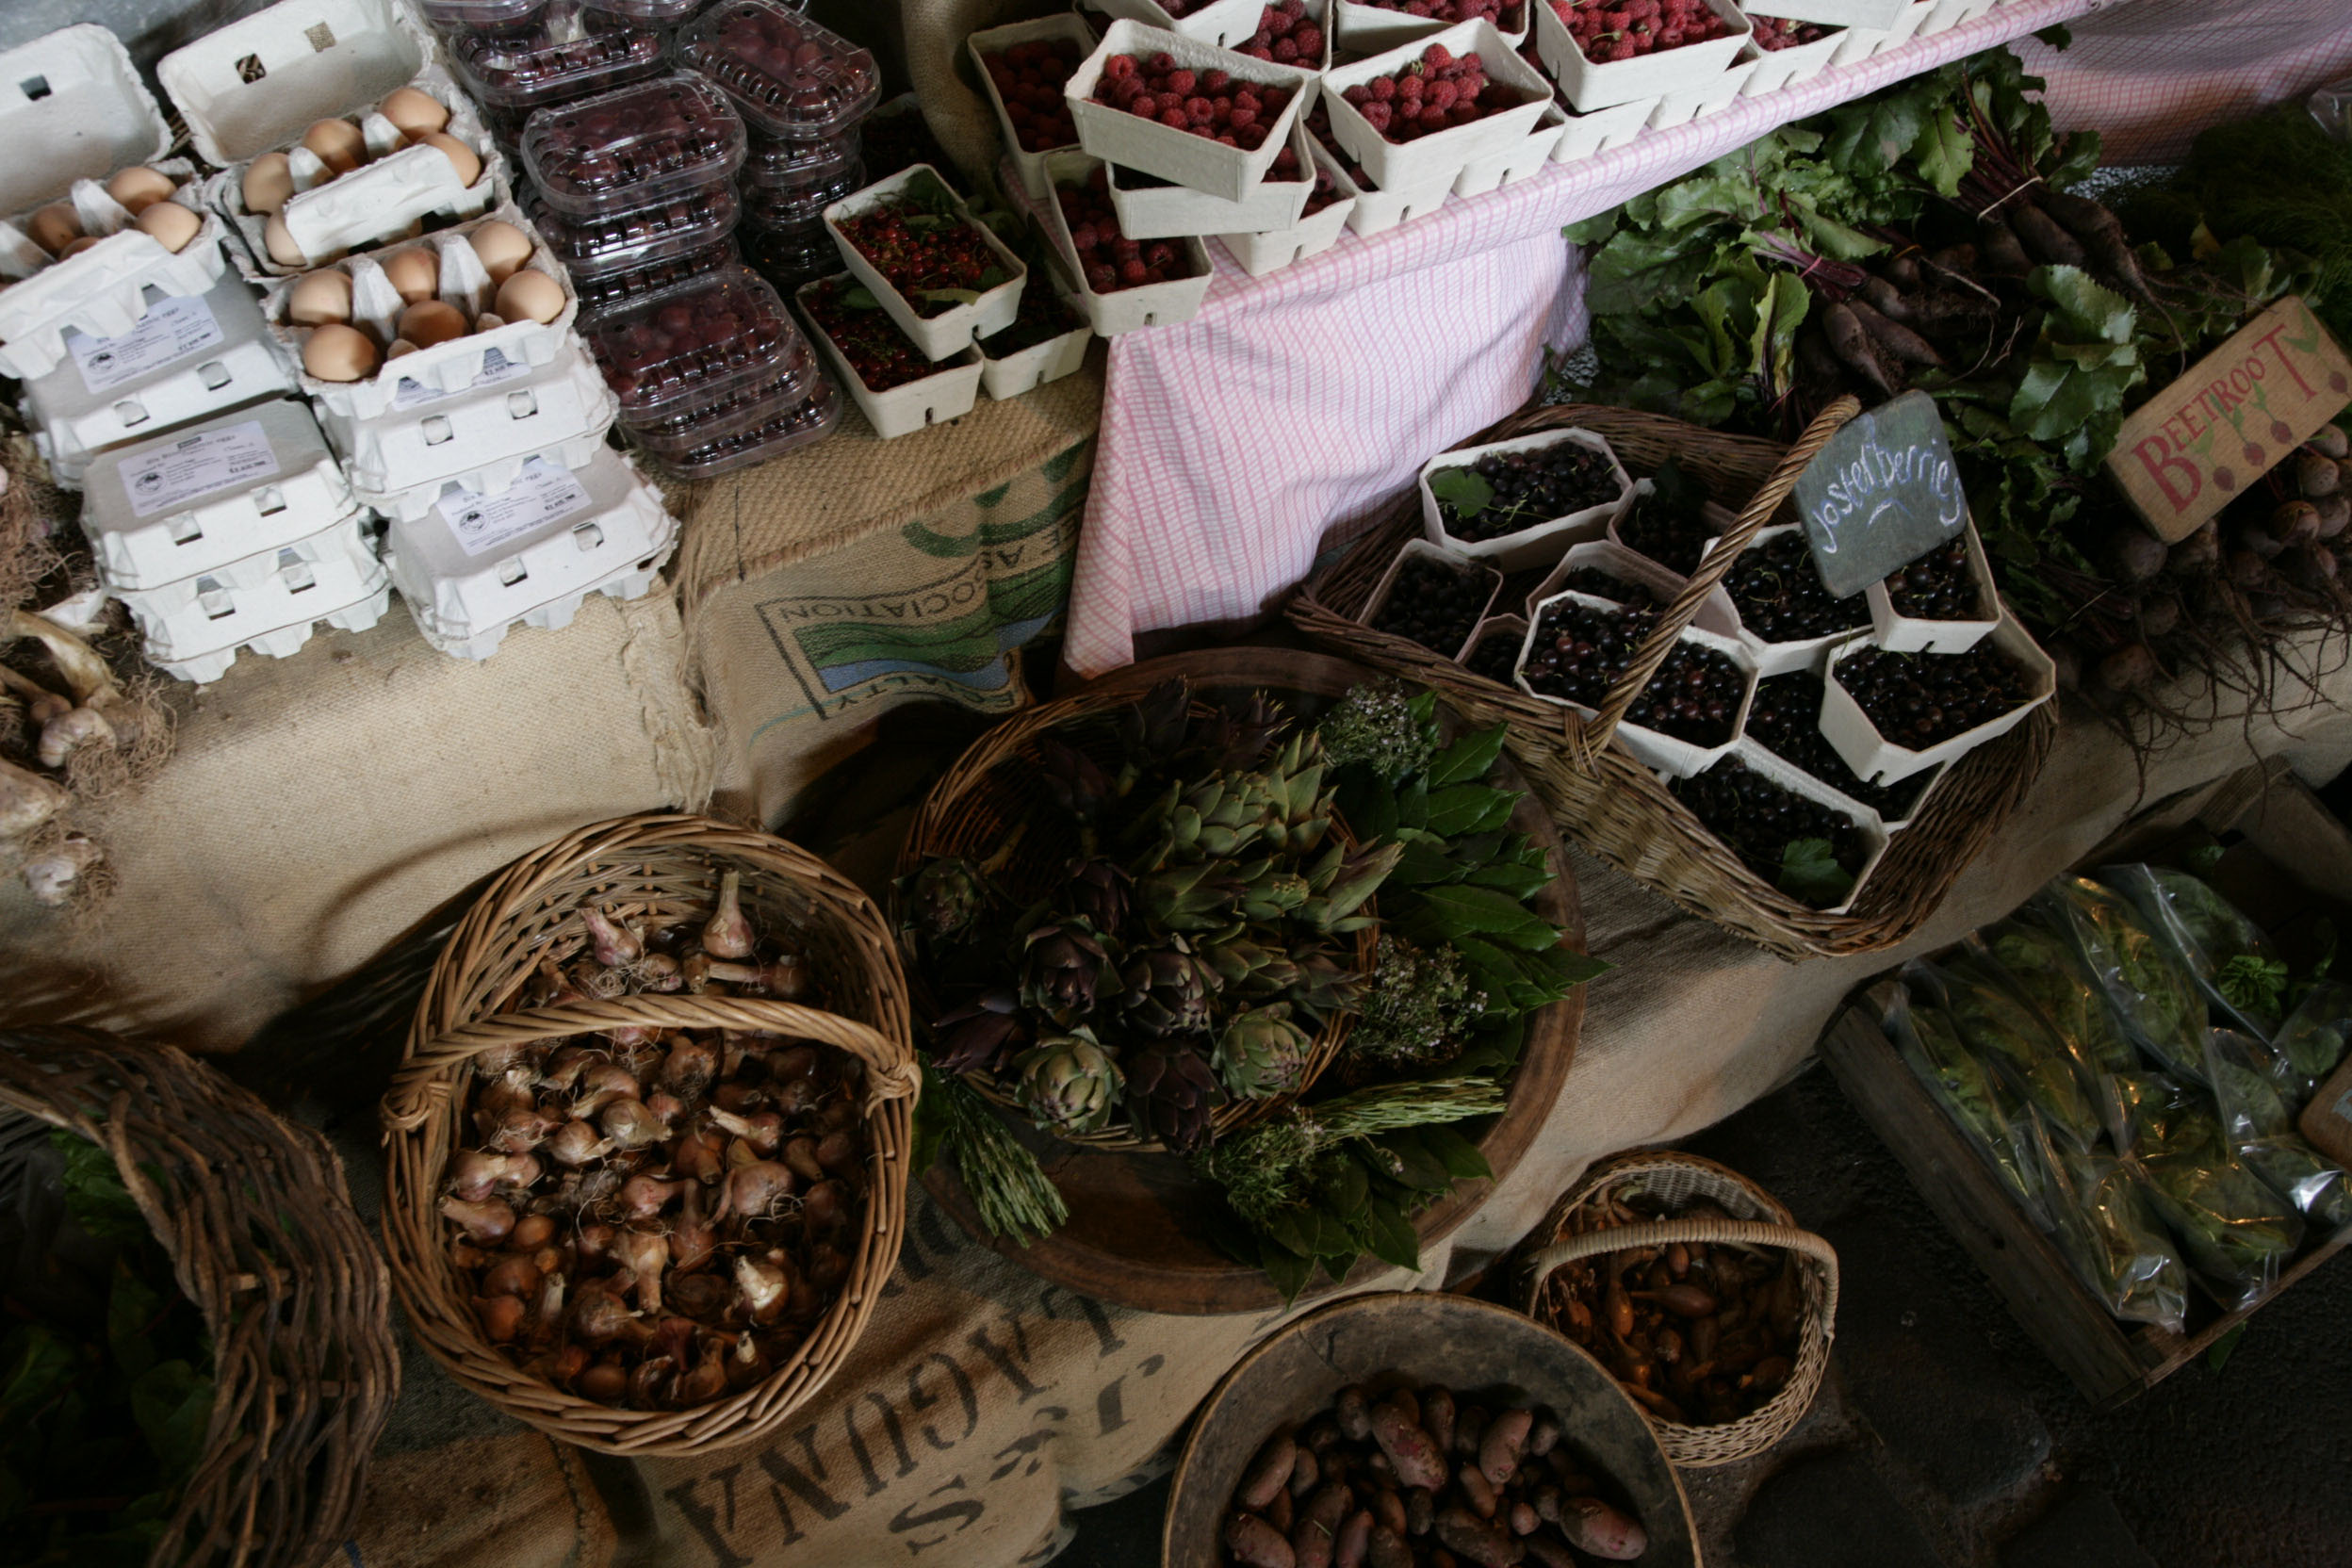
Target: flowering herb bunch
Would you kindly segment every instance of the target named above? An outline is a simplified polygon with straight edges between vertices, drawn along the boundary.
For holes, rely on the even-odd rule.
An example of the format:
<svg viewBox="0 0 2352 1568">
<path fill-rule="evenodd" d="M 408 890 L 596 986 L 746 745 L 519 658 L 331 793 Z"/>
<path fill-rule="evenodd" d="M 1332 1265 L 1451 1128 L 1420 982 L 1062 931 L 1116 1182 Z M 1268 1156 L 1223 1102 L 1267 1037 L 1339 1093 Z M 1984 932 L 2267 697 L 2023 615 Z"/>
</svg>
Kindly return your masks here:
<svg viewBox="0 0 2352 1568">
<path fill-rule="evenodd" d="M 954 195 L 936 177 L 917 175 L 898 193 L 862 213 L 839 220 L 840 232 L 904 296 L 918 315 L 930 318 L 960 305 L 976 302 L 982 294 L 1011 280 L 1013 275 L 978 223 L 963 215 Z"/>
</svg>

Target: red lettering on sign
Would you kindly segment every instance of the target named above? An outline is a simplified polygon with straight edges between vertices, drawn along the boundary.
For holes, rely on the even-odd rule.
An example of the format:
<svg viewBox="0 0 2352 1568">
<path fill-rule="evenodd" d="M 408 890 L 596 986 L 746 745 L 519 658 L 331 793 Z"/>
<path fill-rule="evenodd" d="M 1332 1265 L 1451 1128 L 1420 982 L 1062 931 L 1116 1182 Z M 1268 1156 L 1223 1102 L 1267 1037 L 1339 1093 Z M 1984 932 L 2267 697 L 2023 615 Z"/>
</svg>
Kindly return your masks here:
<svg viewBox="0 0 2352 1568">
<path fill-rule="evenodd" d="M 2282 320 L 2259 340 L 2258 348 L 2267 348 L 2278 356 L 2281 365 L 2295 380 L 2302 394 L 2308 398 L 2315 395 L 2314 389 L 2305 381 L 2285 351 L 2276 341 L 2290 324 Z"/>
<path fill-rule="evenodd" d="M 2177 512 L 2185 510 L 2202 488 L 2202 481 L 2196 466 L 2174 453 L 2170 445 L 2161 433 L 2145 438 L 2134 449 L 2133 453 Z M 2187 476 L 2187 488 L 2185 493 L 2177 490 L 2166 470 L 2176 468 Z"/>
</svg>

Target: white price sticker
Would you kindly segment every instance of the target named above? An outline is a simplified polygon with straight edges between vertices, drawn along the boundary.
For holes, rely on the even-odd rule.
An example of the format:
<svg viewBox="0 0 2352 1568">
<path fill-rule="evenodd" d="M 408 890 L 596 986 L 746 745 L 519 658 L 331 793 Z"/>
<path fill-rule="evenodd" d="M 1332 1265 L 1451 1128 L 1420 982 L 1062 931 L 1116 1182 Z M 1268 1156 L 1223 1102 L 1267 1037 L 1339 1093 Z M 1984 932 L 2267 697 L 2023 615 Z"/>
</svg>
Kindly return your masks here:
<svg viewBox="0 0 2352 1568">
<path fill-rule="evenodd" d="M 69 329 L 64 341 L 90 395 L 103 394 L 220 343 L 225 335 L 205 301 L 197 295 L 158 301 L 129 332 L 108 338 L 94 338 Z"/>
<path fill-rule="evenodd" d="M 135 516 L 144 518 L 185 501 L 277 475 L 282 470 L 259 420 L 249 421 L 184 437 L 172 444 L 118 461 L 118 469 Z"/>
<path fill-rule="evenodd" d="M 529 372 L 531 368 L 527 360 L 510 360 L 496 347 L 484 350 L 482 369 L 469 385 L 453 392 L 428 385 L 408 377 L 402 377 L 394 392 L 393 406 L 396 410 L 404 410 L 456 395 L 491 386 Z"/>
<path fill-rule="evenodd" d="M 445 494 L 436 508 L 467 555 L 477 556 L 590 508 L 591 498 L 567 471 L 537 458 L 526 463 L 512 486 L 495 497 L 461 490 Z"/>
</svg>

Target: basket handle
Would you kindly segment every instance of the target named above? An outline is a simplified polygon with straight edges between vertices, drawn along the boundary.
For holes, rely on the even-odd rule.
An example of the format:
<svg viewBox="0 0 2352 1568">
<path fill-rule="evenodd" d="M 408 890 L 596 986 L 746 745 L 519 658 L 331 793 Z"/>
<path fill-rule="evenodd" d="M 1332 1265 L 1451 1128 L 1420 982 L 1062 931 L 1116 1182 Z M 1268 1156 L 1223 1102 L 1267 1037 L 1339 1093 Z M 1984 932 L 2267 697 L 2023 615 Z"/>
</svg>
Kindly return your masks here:
<svg viewBox="0 0 2352 1568">
<path fill-rule="evenodd" d="M 1526 1299 L 1527 1315 L 1534 1316 L 1546 1281 L 1560 1266 L 1591 1256 L 1645 1247 L 1682 1244 L 1728 1244 L 1776 1248 L 1808 1256 L 1822 1266 L 1825 1283 L 1821 1317 L 1823 1331 L 1834 1333 L 1839 1278 L 1836 1250 L 1824 1238 L 1800 1229 L 1758 1221 L 1689 1218 L 1598 1229 L 1565 1238 L 1537 1250 L 1526 1261 L 1529 1273 Z"/>
<path fill-rule="evenodd" d="M 920 1071 L 908 1051 L 864 1022 L 792 1003 L 764 999 L 641 992 L 622 1000 L 583 1002 L 496 1014 L 443 1033 L 422 1048 L 397 1071 L 381 1105 L 381 1120 L 387 1132 L 407 1133 L 421 1127 L 447 1101 L 452 1087 L 445 1070 L 491 1050 L 629 1026 L 749 1029 L 788 1035 L 833 1045 L 858 1055 L 871 1072 L 869 1103 L 913 1097 L 920 1089 Z"/>
<path fill-rule="evenodd" d="M 1859 400 L 1849 393 L 1827 404 L 1783 456 L 1742 510 L 1735 523 L 1689 579 L 1683 591 L 1666 607 L 1635 659 L 1609 692 L 1593 718 L 1587 720 L 1571 710 L 1564 721 L 1564 732 L 1571 744 L 1576 746 L 1588 770 L 1631 706 L 1651 680 L 1705 600 L 1720 583 L 1732 564 L 1787 498 L 1806 466 L 1838 431 L 1862 411 Z"/>
</svg>

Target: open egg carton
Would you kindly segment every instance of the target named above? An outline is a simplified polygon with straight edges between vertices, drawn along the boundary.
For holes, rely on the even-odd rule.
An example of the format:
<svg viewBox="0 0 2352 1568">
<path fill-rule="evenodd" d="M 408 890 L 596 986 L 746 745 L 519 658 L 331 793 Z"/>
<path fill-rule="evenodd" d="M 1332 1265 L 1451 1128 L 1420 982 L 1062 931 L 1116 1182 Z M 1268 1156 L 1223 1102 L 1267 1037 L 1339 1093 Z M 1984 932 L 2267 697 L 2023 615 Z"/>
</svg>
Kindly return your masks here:
<svg viewBox="0 0 2352 1568">
<path fill-rule="evenodd" d="M 278 4 L 204 36 L 161 59 L 156 73 L 204 157 L 223 170 L 211 183 L 211 201 L 238 236 L 251 276 L 278 278 L 482 214 L 503 198 L 506 165 L 466 96 L 433 60 L 433 41 L 397 0 L 281 0 Z"/>
<path fill-rule="evenodd" d="M 98 453 L 294 387 L 292 363 L 267 326 L 256 296 L 240 276 L 227 269 L 204 294 L 158 299 L 128 332 L 110 337 L 93 337 L 70 328 L 64 336 L 65 357 L 47 373 L 24 383 L 24 405 L 36 445 L 58 484 L 76 489 Z"/>
<path fill-rule="evenodd" d="M 0 56 L 0 137 L 21 153 L 0 169 L 0 372 L 26 380 L 46 374 L 65 358 L 67 332 L 106 339 L 130 332 L 155 299 L 204 295 L 225 270 L 222 226 L 204 206 L 203 183 L 188 161 L 167 158 L 172 133 L 121 42 L 104 26 L 85 24 L 57 30 Z"/>
<path fill-rule="evenodd" d="M 648 592 L 678 541 L 678 524 L 663 507 L 662 494 L 620 453 L 599 446 L 576 464 L 533 458 L 500 493 L 486 494 L 456 482 L 442 485 L 420 513 L 390 522 L 384 547 L 391 575 L 426 641 L 445 654 L 478 661 L 491 656 L 516 624 L 557 629 L 567 625 L 591 593 L 626 600 Z"/>
</svg>

